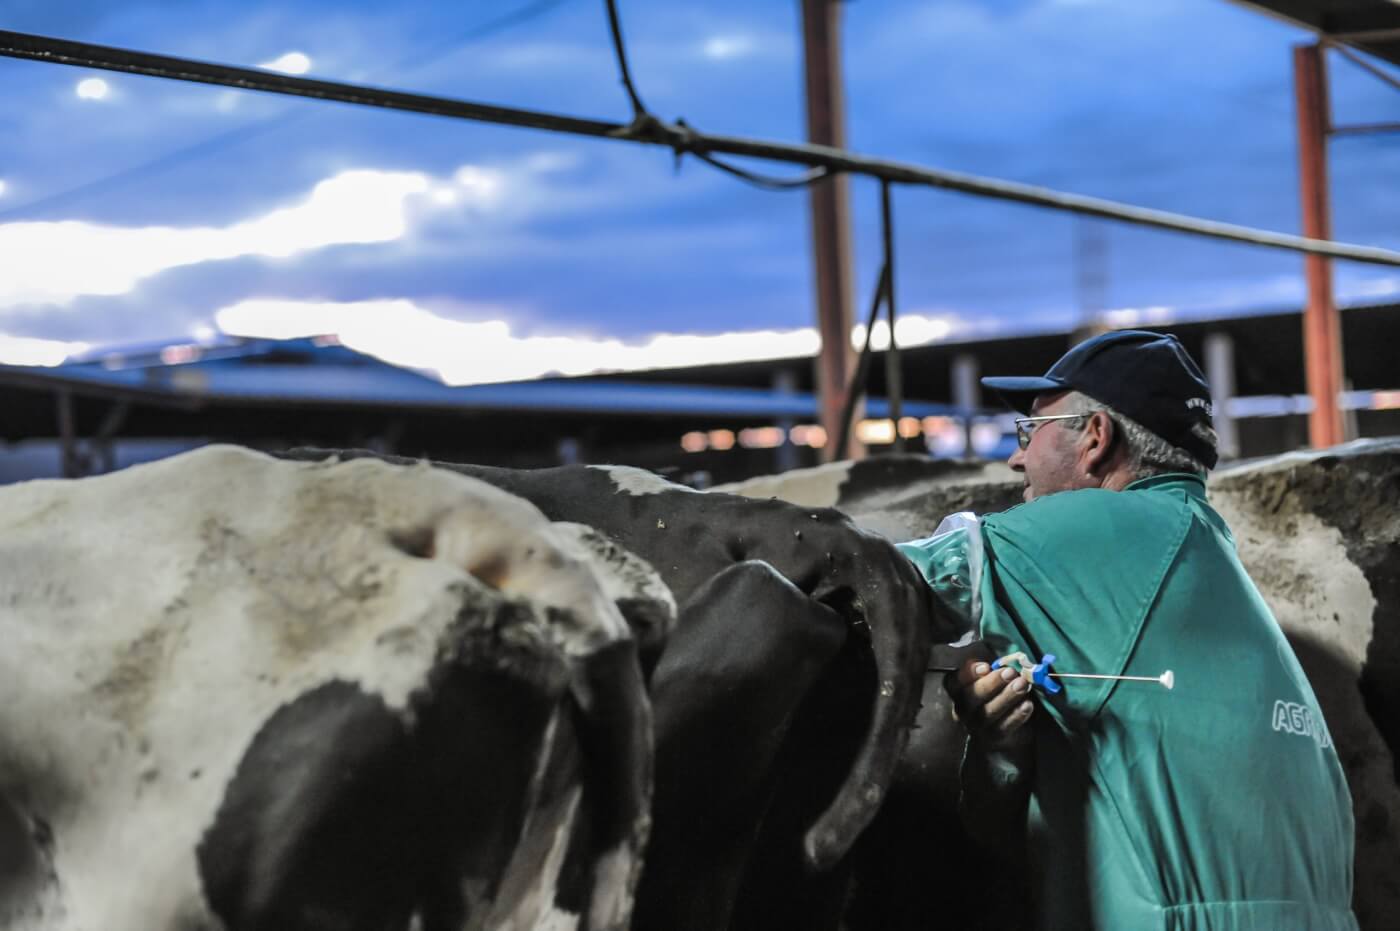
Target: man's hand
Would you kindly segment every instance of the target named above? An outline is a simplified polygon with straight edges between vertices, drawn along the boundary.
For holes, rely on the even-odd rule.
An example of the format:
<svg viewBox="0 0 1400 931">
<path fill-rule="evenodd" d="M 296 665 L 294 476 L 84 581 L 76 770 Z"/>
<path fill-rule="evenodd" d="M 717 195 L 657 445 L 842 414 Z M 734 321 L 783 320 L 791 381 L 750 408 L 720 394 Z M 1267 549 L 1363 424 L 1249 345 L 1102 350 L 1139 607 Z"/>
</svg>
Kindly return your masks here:
<svg viewBox="0 0 1400 931">
<path fill-rule="evenodd" d="M 967 730 L 975 745 L 985 751 L 1005 750 L 1024 745 L 1029 741 L 1030 731 L 1023 727 L 1032 716 L 1034 705 L 1030 698 L 1030 683 L 1013 668 L 992 670 L 988 662 L 974 658 L 966 661 L 954 672 L 946 675 L 944 685 L 954 705 L 956 715 Z"/>
<path fill-rule="evenodd" d="M 1034 769 L 1032 729 L 1024 726 L 1032 717 L 1034 705 L 1031 700 L 1030 683 L 1014 669 L 991 669 L 988 661 L 971 658 L 945 677 L 945 688 L 953 701 L 955 713 L 970 735 L 960 772 L 961 791 L 958 811 L 972 836 L 993 838 L 1022 837 Z M 1024 849 L 1020 844 L 997 844 L 989 846 L 1016 865 L 1023 865 Z"/>
</svg>

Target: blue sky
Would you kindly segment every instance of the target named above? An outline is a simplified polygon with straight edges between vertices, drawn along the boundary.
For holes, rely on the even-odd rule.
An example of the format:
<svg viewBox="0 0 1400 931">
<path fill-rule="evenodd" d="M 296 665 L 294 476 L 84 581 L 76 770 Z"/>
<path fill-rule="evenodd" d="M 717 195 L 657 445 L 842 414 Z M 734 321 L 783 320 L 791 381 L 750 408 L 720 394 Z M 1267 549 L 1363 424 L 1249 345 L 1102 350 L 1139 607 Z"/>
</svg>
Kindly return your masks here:
<svg viewBox="0 0 1400 931">
<path fill-rule="evenodd" d="M 349 344 L 465 382 L 598 367 L 626 368 L 815 348 L 806 194 L 759 192 L 692 160 L 676 170 L 668 153 L 628 145 L 2 59 L 0 118 L 0 351 L 9 361 L 42 361 L 83 345 L 206 337 L 220 329 L 263 336 L 335 331 Z M 1223 0 L 854 0 L 844 6 L 849 145 L 863 152 L 1283 231 L 1299 230 L 1290 49 L 1304 34 Z M 347 2 L 11 0 L 0 5 L 0 27 L 244 65 L 307 66 L 314 76 L 618 120 L 629 114 L 615 71 L 601 0 Z M 931 190 L 896 188 L 899 303 L 915 339 L 1070 325 L 1083 311 L 1074 248 L 1077 220 L 1055 213 Z M 621 1 L 634 76 L 650 108 L 708 131 L 799 141 L 803 134 L 798 4 L 793 0 Z M 1303 292 L 1301 260 L 1293 255 L 1089 221 L 1101 246 L 1094 306 L 1123 321 L 1298 306 Z M 1400 250 L 1400 138 L 1340 138 L 1331 145 L 1336 237 Z M 1333 102 L 1338 122 L 1400 121 L 1400 93 L 1334 59 Z M 858 307 L 864 306 L 878 266 L 878 188 L 853 182 Z M 1396 269 L 1338 264 L 1339 297 L 1359 301 L 1400 296 Z"/>
</svg>

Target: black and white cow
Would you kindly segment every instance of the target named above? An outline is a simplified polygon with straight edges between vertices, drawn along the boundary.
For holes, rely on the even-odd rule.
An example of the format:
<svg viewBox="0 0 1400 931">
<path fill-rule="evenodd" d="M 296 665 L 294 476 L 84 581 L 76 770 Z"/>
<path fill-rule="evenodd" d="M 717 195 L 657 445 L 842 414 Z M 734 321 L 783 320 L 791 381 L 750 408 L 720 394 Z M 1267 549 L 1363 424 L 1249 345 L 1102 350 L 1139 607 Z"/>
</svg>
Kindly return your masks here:
<svg viewBox="0 0 1400 931">
<path fill-rule="evenodd" d="M 675 604 L 645 564 L 588 530 L 551 523 L 526 502 L 460 474 L 367 461 L 333 465 L 285 462 L 236 448 L 216 447 L 98 478 L 30 483 L 0 489 L 0 928 L 4 931 L 463 931 L 470 929 L 626 929 L 650 820 L 651 718 L 633 638 L 618 603 L 656 642 L 672 627 Z"/>
<path fill-rule="evenodd" d="M 887 541 L 858 529 L 837 510 L 692 491 L 633 468 L 590 466 L 519 470 L 439 463 L 534 502 L 548 518 L 583 523 L 651 563 L 681 605 L 676 631 L 666 642 L 649 681 L 656 728 L 656 788 L 652 842 L 638 895 L 635 927 L 641 931 L 713 931 L 724 928 L 834 928 L 839 922 L 851 847 L 883 802 L 916 712 L 931 641 L 955 640 L 960 632 L 935 615 L 921 578 Z M 359 457 L 369 453 L 298 450 L 286 455 L 307 459 Z"/>
<path fill-rule="evenodd" d="M 1328 450 L 1280 456 L 1219 471 L 1209 481 L 1210 499 L 1231 526 L 1243 562 L 1281 624 L 1315 689 L 1350 785 L 1356 823 L 1354 910 L 1363 929 L 1390 929 L 1400 909 L 1400 709 L 1400 440 L 1361 441 Z M 1023 878 L 982 854 L 964 833 L 956 815 L 957 771 L 963 737 L 951 717 L 939 674 L 930 674 L 925 683 L 924 706 L 885 806 L 855 852 L 856 884 L 846 923 L 850 931 L 912 931 L 936 924 L 951 928 L 1000 927 L 1022 920 L 1028 905 Z M 962 510 L 993 512 L 1020 502 L 1020 479 L 1003 466 L 937 462 L 917 457 L 881 457 L 753 480 L 728 489 L 734 493 L 836 507 L 864 527 L 898 540 L 927 535 L 945 515 Z M 956 658 L 935 648 L 935 660 L 944 664 Z"/>
</svg>

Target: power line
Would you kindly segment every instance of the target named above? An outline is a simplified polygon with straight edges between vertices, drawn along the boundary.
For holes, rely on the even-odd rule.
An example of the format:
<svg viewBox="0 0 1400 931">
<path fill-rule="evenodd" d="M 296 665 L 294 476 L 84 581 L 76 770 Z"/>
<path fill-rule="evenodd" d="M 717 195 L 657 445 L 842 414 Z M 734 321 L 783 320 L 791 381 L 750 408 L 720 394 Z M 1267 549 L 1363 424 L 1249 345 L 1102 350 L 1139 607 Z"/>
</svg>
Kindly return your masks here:
<svg viewBox="0 0 1400 931">
<path fill-rule="evenodd" d="M 642 126 L 294 76 L 16 32 L 0 31 L 0 55 L 11 57 L 375 107 L 662 146 L 679 153 L 740 155 L 875 177 L 889 182 L 927 186 L 1217 239 L 1374 264 L 1400 267 L 1400 252 L 1266 231 L 1047 189 L 1031 185 L 918 166 L 827 147 L 706 134 L 660 121 Z"/>
<path fill-rule="evenodd" d="M 619 17 L 615 0 L 605 0 L 611 36 L 620 77 L 633 111 L 633 122 L 631 127 L 634 132 L 643 133 L 656 129 L 665 129 L 665 125 L 645 107 L 632 79 Z M 712 154 L 691 148 L 686 151 L 716 168 L 762 189 L 780 191 L 804 188 L 826 176 L 829 172 L 823 167 L 816 167 L 801 175 L 790 178 L 782 178 L 753 172 L 718 158 Z M 680 132 L 692 132 L 691 127 L 682 119 L 673 124 Z M 681 149 L 677 148 L 677 156 L 681 155 Z"/>
</svg>

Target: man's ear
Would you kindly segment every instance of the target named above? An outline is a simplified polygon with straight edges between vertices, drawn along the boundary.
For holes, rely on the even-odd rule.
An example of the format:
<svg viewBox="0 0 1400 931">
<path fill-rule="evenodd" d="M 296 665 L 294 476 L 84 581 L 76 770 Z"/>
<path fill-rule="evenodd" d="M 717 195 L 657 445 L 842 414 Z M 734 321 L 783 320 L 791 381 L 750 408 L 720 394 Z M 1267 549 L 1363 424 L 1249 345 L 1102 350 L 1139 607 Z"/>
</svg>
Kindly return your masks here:
<svg viewBox="0 0 1400 931">
<path fill-rule="evenodd" d="M 1095 411 L 1089 417 L 1083 432 L 1084 441 L 1081 447 L 1081 461 L 1086 473 L 1093 476 L 1101 476 L 1109 470 L 1112 460 L 1117 439 L 1117 426 L 1105 411 Z"/>
</svg>

